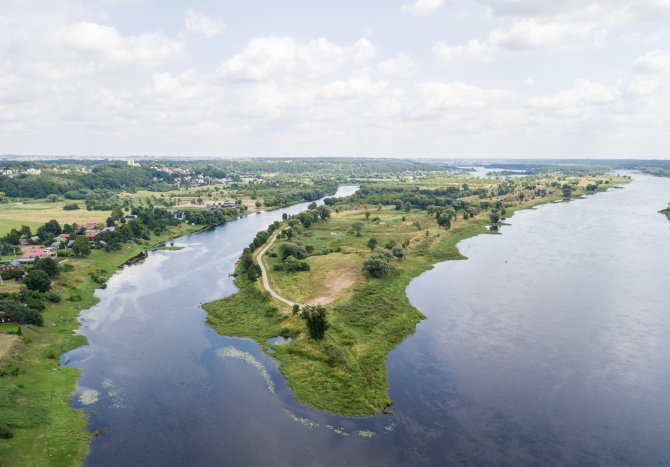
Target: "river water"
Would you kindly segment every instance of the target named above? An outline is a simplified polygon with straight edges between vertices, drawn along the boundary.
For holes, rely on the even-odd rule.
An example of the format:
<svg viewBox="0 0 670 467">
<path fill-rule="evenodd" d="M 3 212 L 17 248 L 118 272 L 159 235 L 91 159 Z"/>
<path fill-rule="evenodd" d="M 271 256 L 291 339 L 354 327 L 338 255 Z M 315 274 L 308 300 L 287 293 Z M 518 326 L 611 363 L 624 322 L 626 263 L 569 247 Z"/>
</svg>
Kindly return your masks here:
<svg viewBox="0 0 670 467">
<path fill-rule="evenodd" d="M 406 290 L 411 302 L 429 318 L 391 353 L 387 362 L 394 414 L 354 419 L 314 411 L 295 402 L 273 359 L 259 351 L 254 341 L 220 336 L 207 326 L 200 304 L 235 292 L 229 275 L 239 254 L 256 233 L 285 213 L 304 210 L 306 203 L 288 209 L 252 215 L 209 231 L 174 241 L 184 250 L 153 252 L 143 263 L 130 266 L 111 278 L 106 289 L 97 292 L 101 303 L 82 313 L 82 330 L 91 344 L 62 356 L 82 371 L 72 405 L 89 412 L 90 430 L 103 433 L 94 439 L 86 465 L 333 465 L 558 464 L 661 464 L 670 462 L 670 339 L 670 224 L 658 211 L 670 201 L 670 180 L 637 175 L 631 185 L 571 202 L 552 204 L 517 213 L 499 235 L 483 235 L 460 242 L 459 248 L 470 260 L 445 262 L 413 280 Z M 352 193 L 353 187 L 343 187 L 338 194 Z"/>
</svg>

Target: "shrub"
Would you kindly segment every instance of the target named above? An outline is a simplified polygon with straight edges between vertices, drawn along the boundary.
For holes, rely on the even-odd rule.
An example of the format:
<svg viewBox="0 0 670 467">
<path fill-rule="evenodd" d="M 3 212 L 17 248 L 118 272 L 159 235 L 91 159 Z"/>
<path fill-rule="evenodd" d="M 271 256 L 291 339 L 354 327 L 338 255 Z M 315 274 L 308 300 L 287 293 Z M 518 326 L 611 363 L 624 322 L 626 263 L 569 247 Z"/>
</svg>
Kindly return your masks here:
<svg viewBox="0 0 670 467">
<path fill-rule="evenodd" d="M 7 425 L 0 425 L 0 439 L 9 439 L 13 437 L 13 433 Z"/>
<path fill-rule="evenodd" d="M 45 293 L 45 298 L 50 301 L 54 303 L 59 303 L 61 300 L 61 296 L 56 293 L 52 291 L 50 292 Z"/>
<path fill-rule="evenodd" d="M 73 292 L 68 298 L 68 300 L 73 302 L 77 302 L 81 301 L 81 297 L 78 292 Z"/>
</svg>

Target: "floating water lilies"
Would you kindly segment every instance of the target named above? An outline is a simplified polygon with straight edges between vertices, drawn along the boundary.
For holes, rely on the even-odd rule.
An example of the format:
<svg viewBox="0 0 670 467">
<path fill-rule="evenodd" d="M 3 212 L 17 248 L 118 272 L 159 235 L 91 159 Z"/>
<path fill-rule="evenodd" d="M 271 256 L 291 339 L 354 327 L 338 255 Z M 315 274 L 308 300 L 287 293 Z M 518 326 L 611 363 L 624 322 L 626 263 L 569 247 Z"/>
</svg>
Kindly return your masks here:
<svg viewBox="0 0 670 467">
<path fill-rule="evenodd" d="M 242 351 L 232 346 L 228 346 L 217 350 L 217 354 L 221 359 L 232 358 L 241 360 L 253 366 L 258 370 L 265 380 L 269 392 L 275 394 L 274 384 L 269 374 L 263 364 L 252 355 L 250 353 Z"/>
<path fill-rule="evenodd" d="M 361 430 L 357 432 L 358 435 L 365 438 L 372 438 L 376 433 L 372 431 L 368 430 Z"/>
<path fill-rule="evenodd" d="M 397 426 L 398 426 L 397 423 L 393 422 L 389 425 L 384 426 L 384 429 L 388 432 L 394 431 Z"/>
<path fill-rule="evenodd" d="M 288 415 L 292 420 L 301 424 L 307 428 L 312 429 L 319 426 L 320 425 L 316 422 L 312 420 L 306 418 L 298 417 L 288 409 L 283 409 L 284 413 Z"/>
<path fill-rule="evenodd" d="M 343 436 L 350 436 L 350 434 L 343 430 L 345 429 L 341 428 L 336 428 L 331 425 L 327 425 L 327 428 L 337 434 Z"/>
<path fill-rule="evenodd" d="M 80 394 L 79 398 L 79 402 L 83 405 L 90 405 L 96 403 L 99 399 L 100 392 L 92 389 L 86 389 Z"/>
<path fill-rule="evenodd" d="M 125 391 L 121 388 L 114 384 L 110 378 L 103 379 L 102 386 L 103 388 L 107 389 L 107 394 L 112 400 L 111 407 L 118 408 L 126 408 L 127 406 L 125 402 Z"/>
</svg>

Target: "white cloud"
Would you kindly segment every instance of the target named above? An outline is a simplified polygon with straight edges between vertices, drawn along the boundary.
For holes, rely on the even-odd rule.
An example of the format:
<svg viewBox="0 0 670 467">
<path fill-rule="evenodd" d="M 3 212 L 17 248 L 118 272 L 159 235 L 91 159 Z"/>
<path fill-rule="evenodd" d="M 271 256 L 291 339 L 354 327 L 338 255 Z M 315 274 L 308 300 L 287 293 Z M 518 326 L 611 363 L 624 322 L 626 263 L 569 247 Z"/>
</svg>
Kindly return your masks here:
<svg viewBox="0 0 670 467">
<path fill-rule="evenodd" d="M 401 6 L 401 10 L 408 13 L 419 16 L 420 15 L 424 15 L 438 10 L 445 2 L 445 0 L 417 0 L 412 4 L 406 4 Z"/>
<path fill-rule="evenodd" d="M 417 88 L 429 107 L 436 109 L 477 108 L 482 108 L 507 101 L 513 98 L 515 94 L 510 91 L 499 89 L 484 89 L 465 83 L 458 82 L 448 83 L 433 81 L 417 83 Z"/>
<path fill-rule="evenodd" d="M 407 54 L 402 53 L 390 59 L 377 64 L 377 70 L 382 73 L 387 75 L 406 76 L 412 75 L 418 70 L 416 65 Z"/>
<path fill-rule="evenodd" d="M 572 88 L 547 96 L 539 96 L 529 99 L 529 103 L 532 108 L 547 111 L 553 115 L 564 117 L 578 117 L 583 118 L 589 116 L 596 107 L 600 107 L 612 104 L 619 99 L 620 93 L 616 86 L 608 86 L 584 79 L 580 79 L 575 81 Z"/>
<path fill-rule="evenodd" d="M 635 59 L 634 66 L 637 71 L 653 73 L 670 70 L 670 51 L 660 50 L 655 50 L 646 53 L 642 56 Z"/>
<path fill-rule="evenodd" d="M 114 27 L 83 21 L 69 27 L 61 29 L 58 35 L 66 49 L 88 57 L 97 61 L 102 67 L 119 65 L 136 64 L 151 66 L 180 57 L 184 51 L 184 43 L 170 39 L 161 33 L 144 33 L 137 36 L 122 36 Z"/>
<path fill-rule="evenodd" d="M 670 16 L 670 2 L 663 0 L 568 0 L 559 1 L 551 0 L 476 0 L 480 3 L 490 8 L 495 16 L 531 17 L 554 21 L 581 22 L 595 22 L 602 25 L 613 26 L 648 20 L 654 20 Z"/>
<path fill-rule="evenodd" d="M 338 81 L 322 86 L 319 93 L 320 97 L 327 99 L 338 100 L 363 98 L 373 96 L 378 96 L 382 94 L 389 88 L 390 84 L 388 81 L 374 81 L 368 76 L 355 76 L 348 80 L 344 81 Z"/>
<path fill-rule="evenodd" d="M 524 84 L 527 86 L 534 86 L 536 85 L 536 81 L 535 80 L 532 76 L 528 76 L 528 77 L 524 79 Z"/>
<path fill-rule="evenodd" d="M 201 34 L 208 38 L 223 34 L 227 24 L 220 20 L 211 18 L 192 9 L 188 9 L 186 13 L 185 20 L 184 18 L 185 27 L 188 32 Z"/>
<path fill-rule="evenodd" d="M 370 41 L 364 38 L 360 39 L 350 47 L 338 46 L 323 38 L 317 39 L 304 44 L 298 44 L 292 37 L 266 37 L 252 40 L 241 53 L 235 55 L 223 63 L 217 71 L 217 75 L 222 78 L 243 81 L 263 81 L 288 77 L 301 78 L 313 78 L 330 74 L 346 63 L 361 64 L 372 58 L 375 53 L 374 47 Z"/>
<path fill-rule="evenodd" d="M 626 88 L 627 93 L 631 95 L 636 97 L 652 95 L 658 91 L 660 87 L 660 81 L 653 79 L 636 78 L 629 82 Z"/>
<path fill-rule="evenodd" d="M 606 32 L 592 24 L 578 23 L 540 22 L 534 19 L 525 19 L 516 22 L 504 29 L 496 29 L 490 32 L 488 37 L 485 41 L 471 40 L 464 45 L 451 46 L 441 42 L 436 43 L 433 50 L 438 57 L 446 61 L 461 57 L 484 61 L 490 61 L 503 51 L 519 51 L 537 49 L 569 49 L 585 45 L 592 46 L 601 44 Z"/>
</svg>

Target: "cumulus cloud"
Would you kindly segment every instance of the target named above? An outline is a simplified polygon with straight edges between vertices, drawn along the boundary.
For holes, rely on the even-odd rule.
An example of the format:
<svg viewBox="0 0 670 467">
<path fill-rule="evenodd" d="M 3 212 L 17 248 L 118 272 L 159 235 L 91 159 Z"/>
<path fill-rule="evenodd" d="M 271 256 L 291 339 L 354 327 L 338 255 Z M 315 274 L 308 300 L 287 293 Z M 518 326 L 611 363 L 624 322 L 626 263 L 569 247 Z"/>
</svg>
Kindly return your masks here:
<svg viewBox="0 0 670 467">
<path fill-rule="evenodd" d="M 529 99 L 529 103 L 532 108 L 548 111 L 553 115 L 565 117 L 584 117 L 589 115 L 594 107 L 604 106 L 615 102 L 620 96 L 619 90 L 614 86 L 608 86 L 585 79 L 580 79 L 575 81 L 573 87 L 567 90 L 546 96 L 540 96 Z"/>
<path fill-rule="evenodd" d="M 565 21 L 594 22 L 604 25 L 612 26 L 665 17 L 670 16 L 670 3 L 665 0 L 601 0 L 597 1 L 587 0 L 565 0 L 558 2 L 554 0 L 476 0 L 480 3 L 490 8 L 493 14 L 497 16 L 530 17 L 548 19 L 556 21 Z"/>
<path fill-rule="evenodd" d="M 653 50 L 635 59 L 634 66 L 637 71 L 644 72 L 653 73 L 670 70 L 670 51 L 662 50 Z"/>
<path fill-rule="evenodd" d="M 193 33 L 201 34 L 208 38 L 223 34 L 227 24 L 220 20 L 211 18 L 192 9 L 188 9 L 184 20 L 186 31 Z"/>
<path fill-rule="evenodd" d="M 360 39 L 351 46 L 339 46 L 323 38 L 317 39 L 304 44 L 300 44 L 290 37 L 266 37 L 252 40 L 241 53 L 235 55 L 223 63 L 217 70 L 217 75 L 222 78 L 243 81 L 263 81 L 289 77 L 312 78 L 328 75 L 346 63 L 355 64 L 361 64 L 371 59 L 375 53 L 375 48 L 369 40 L 364 38 Z"/>
<path fill-rule="evenodd" d="M 146 33 L 135 36 L 122 36 L 114 27 L 83 21 L 68 27 L 61 29 L 58 35 L 62 42 L 65 49 L 81 54 L 99 62 L 103 67 L 132 64 L 138 64 L 150 66 L 180 57 L 184 51 L 184 43 L 173 40 L 161 33 Z"/>
<path fill-rule="evenodd" d="M 433 50 L 437 57 L 446 61 L 461 57 L 484 61 L 490 61 L 502 52 L 552 48 L 556 49 L 577 47 L 584 45 L 599 45 L 607 32 L 588 23 L 578 23 L 540 22 L 534 19 L 525 19 L 516 22 L 506 28 L 496 29 L 490 32 L 486 41 L 470 40 L 466 44 L 453 46 L 440 41 L 434 45 Z"/>
<path fill-rule="evenodd" d="M 401 10 L 408 13 L 419 16 L 434 12 L 440 8 L 445 2 L 445 0 L 417 0 L 412 4 L 406 4 L 401 6 Z"/>
<path fill-rule="evenodd" d="M 420 82 L 416 86 L 420 93 L 431 108 L 438 109 L 473 108 L 482 108 L 509 100 L 514 97 L 514 93 L 510 91 L 501 89 L 485 89 L 474 86 L 470 84 L 460 82 L 446 83 L 434 81 Z"/>
<path fill-rule="evenodd" d="M 414 74 L 417 70 L 417 66 L 407 54 L 402 53 L 390 59 L 381 62 L 377 64 L 377 70 L 382 73 L 387 75 L 404 76 L 408 76 Z"/>
</svg>

